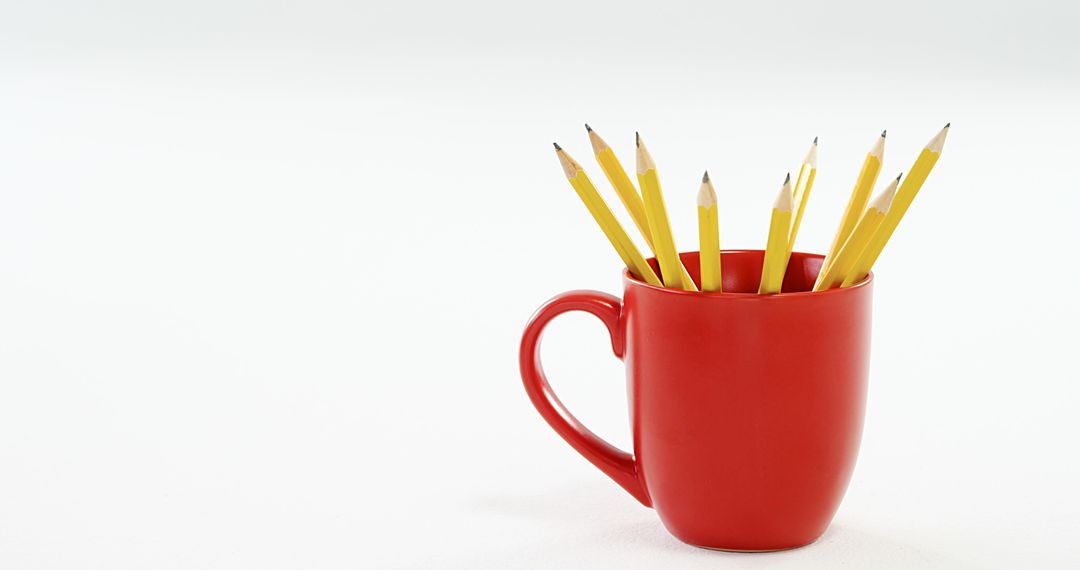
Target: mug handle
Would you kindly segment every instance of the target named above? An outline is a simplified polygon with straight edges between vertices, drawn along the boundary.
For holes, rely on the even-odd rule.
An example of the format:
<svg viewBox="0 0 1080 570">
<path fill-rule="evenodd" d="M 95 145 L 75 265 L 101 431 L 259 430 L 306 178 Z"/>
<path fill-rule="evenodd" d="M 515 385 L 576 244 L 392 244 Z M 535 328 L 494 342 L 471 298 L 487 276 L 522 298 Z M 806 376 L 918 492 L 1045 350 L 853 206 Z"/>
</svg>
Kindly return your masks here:
<svg viewBox="0 0 1080 570">
<path fill-rule="evenodd" d="M 521 376 L 526 390 L 534 406 L 553 429 L 578 452 L 646 506 L 651 506 L 651 500 L 639 475 L 634 456 L 609 444 L 579 422 L 564 406 L 552 390 L 546 379 L 540 360 L 539 345 L 544 329 L 553 318 L 567 311 L 583 311 L 598 317 L 607 327 L 615 356 L 622 360 L 625 346 L 625 334 L 620 322 L 622 306 L 619 298 L 602 292 L 581 290 L 567 292 L 554 297 L 538 309 L 525 328 L 521 342 L 519 354 Z"/>
</svg>

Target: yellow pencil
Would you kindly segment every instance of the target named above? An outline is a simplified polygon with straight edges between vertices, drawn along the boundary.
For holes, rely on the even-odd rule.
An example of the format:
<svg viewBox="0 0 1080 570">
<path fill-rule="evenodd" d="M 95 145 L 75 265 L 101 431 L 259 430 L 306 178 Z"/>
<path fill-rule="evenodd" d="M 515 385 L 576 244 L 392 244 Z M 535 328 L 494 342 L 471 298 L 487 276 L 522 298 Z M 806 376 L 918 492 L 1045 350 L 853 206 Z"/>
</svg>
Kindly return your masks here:
<svg viewBox="0 0 1080 570">
<path fill-rule="evenodd" d="M 771 219 L 758 294 L 780 293 L 791 250 L 788 246 L 788 237 L 791 224 L 793 200 L 790 177 L 790 172 L 786 178 L 772 209 Z"/>
<path fill-rule="evenodd" d="M 696 286 L 680 260 L 668 218 L 655 163 L 640 137 L 636 133 L 637 156 L 637 174 L 650 229 L 664 284 L 670 288 L 679 288 L 689 291 L 697 291 Z"/>
<path fill-rule="evenodd" d="M 881 224 L 846 276 L 841 286 L 846 287 L 860 281 L 868 274 L 915 197 L 939 158 L 951 123 L 934 136 L 922 151 L 909 171 L 907 177 L 897 191 L 892 204 Z"/>
<path fill-rule="evenodd" d="M 883 162 L 886 131 L 883 131 L 867 154 L 842 217 L 840 224 L 825 258 L 815 286 L 815 290 L 824 275 L 855 227 L 870 197 L 873 187 L 876 183 Z"/>
<path fill-rule="evenodd" d="M 818 138 L 816 136 L 800 168 L 793 196 L 795 210 L 788 240 L 788 247 L 789 253 L 793 248 L 816 175 Z"/>
<path fill-rule="evenodd" d="M 697 198 L 697 204 L 699 231 L 699 260 L 701 284 L 701 291 L 718 292 L 722 291 L 721 264 L 719 242 L 717 198 L 707 172 L 705 172 Z"/>
<path fill-rule="evenodd" d="M 650 250 L 655 252 L 646 214 L 641 196 L 611 148 L 587 123 L 585 126 L 597 161 L 636 226 L 641 233 Z"/>
<path fill-rule="evenodd" d="M 822 291 L 840 286 L 845 277 L 876 231 L 885 217 L 896 192 L 900 176 L 896 177 L 876 199 L 866 208 L 846 242 L 842 246 L 831 265 L 826 270 L 819 274 L 819 278 L 815 284 L 813 291 Z"/>
<path fill-rule="evenodd" d="M 558 158 L 570 183 L 633 275 L 653 285 L 662 286 L 660 280 L 623 229 L 581 166 L 556 143 L 555 147 Z"/>
</svg>

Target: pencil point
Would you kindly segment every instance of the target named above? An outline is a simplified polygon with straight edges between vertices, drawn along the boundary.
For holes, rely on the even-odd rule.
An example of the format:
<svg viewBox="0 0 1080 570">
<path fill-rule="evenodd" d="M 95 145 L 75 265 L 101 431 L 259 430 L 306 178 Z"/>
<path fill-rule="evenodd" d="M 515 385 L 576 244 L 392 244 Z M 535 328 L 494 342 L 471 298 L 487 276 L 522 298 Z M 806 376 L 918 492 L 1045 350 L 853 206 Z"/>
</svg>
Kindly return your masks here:
<svg viewBox="0 0 1080 570">
<path fill-rule="evenodd" d="M 635 145 L 639 147 L 640 147 L 641 142 L 640 141 L 640 136 L 639 132 L 635 131 Z"/>
<path fill-rule="evenodd" d="M 937 133 L 925 147 L 929 151 L 938 153 L 942 152 L 946 136 L 948 135 L 950 123 L 948 123 L 942 130 Z"/>
<path fill-rule="evenodd" d="M 874 199 L 868 207 L 878 210 L 879 212 L 886 213 L 889 209 L 896 193 L 899 181 L 899 177 L 891 183 Z"/>
<path fill-rule="evenodd" d="M 884 130 L 879 137 L 875 140 L 868 155 L 875 157 L 880 161 L 883 160 L 884 152 L 884 148 L 886 140 L 886 133 Z"/>
<path fill-rule="evenodd" d="M 638 174 L 644 174 L 651 170 L 656 170 L 656 165 L 646 146 L 641 139 L 639 133 L 635 132 L 636 145 L 636 170 Z"/>
<path fill-rule="evenodd" d="M 557 150 L 556 155 L 564 171 L 564 173 L 568 179 L 573 180 L 577 175 L 581 168 L 572 157 L 570 157 L 558 144 L 554 144 Z"/>
<path fill-rule="evenodd" d="M 698 206 L 702 206 L 707 208 L 716 204 L 716 195 L 709 180 L 707 171 L 705 174 L 697 195 L 697 202 Z"/>
<path fill-rule="evenodd" d="M 553 145 L 556 151 L 561 151 L 562 149 L 558 143 L 553 143 Z"/>
<path fill-rule="evenodd" d="M 897 182 L 898 181 L 900 180 L 903 174 L 903 172 L 900 172 L 896 178 Z"/>
<path fill-rule="evenodd" d="M 609 148 L 606 142 L 587 124 L 584 124 L 588 132 L 588 137 L 593 150 L 594 155 L 598 155 Z"/>
<path fill-rule="evenodd" d="M 803 160 L 802 164 L 807 165 L 812 169 L 817 169 L 817 153 L 818 149 L 817 138 L 815 138 L 814 142 L 808 151 Z M 800 174 L 802 170 L 800 167 Z"/>
<path fill-rule="evenodd" d="M 792 208 L 794 197 L 790 187 L 790 172 L 784 184 L 781 188 L 773 207 L 780 212 L 790 212 Z"/>
</svg>

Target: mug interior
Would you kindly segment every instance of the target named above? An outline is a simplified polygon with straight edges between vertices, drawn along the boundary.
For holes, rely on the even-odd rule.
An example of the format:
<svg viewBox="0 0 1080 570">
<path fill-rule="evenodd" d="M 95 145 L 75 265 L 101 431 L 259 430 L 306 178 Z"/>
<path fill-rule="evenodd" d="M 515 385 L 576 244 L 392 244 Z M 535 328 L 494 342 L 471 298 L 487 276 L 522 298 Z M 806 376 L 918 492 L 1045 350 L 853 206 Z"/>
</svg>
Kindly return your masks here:
<svg viewBox="0 0 1080 570">
<path fill-rule="evenodd" d="M 764 250 L 726 250 L 721 252 L 721 272 L 723 293 L 756 294 L 759 286 L 764 254 Z M 792 252 L 781 290 L 782 293 L 810 292 L 820 270 L 824 259 L 823 255 L 799 252 Z M 700 290 L 700 276 L 699 253 L 695 251 L 679 254 L 683 264 Z M 659 276 L 659 265 L 655 257 L 647 260 Z M 633 281 L 649 286 L 636 278 L 628 276 Z"/>
</svg>

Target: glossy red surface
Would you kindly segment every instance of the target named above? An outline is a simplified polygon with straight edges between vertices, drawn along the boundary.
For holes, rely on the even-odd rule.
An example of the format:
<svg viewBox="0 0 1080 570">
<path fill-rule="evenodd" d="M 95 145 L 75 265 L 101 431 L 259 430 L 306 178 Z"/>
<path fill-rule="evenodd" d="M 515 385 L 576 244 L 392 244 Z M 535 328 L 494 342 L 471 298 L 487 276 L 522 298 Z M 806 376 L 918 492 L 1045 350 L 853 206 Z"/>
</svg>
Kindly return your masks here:
<svg viewBox="0 0 1080 570">
<path fill-rule="evenodd" d="M 529 396 L 543 417 L 576 450 L 644 504 L 655 508 L 668 531 L 686 543 L 704 547 L 735 550 L 774 550 L 807 545 L 823 533 L 841 502 L 854 466 L 861 436 L 867 381 L 871 316 L 872 277 L 850 288 L 810 293 L 822 256 L 793 253 L 781 295 L 755 295 L 763 256 L 762 251 L 726 251 L 721 255 L 725 293 L 696 293 L 657 288 L 625 276 L 623 301 L 602 292 L 577 291 L 560 294 L 540 308 L 525 329 L 520 350 L 521 375 Z M 544 327 L 555 315 L 574 310 L 588 311 L 602 320 L 610 332 L 613 350 L 626 364 L 634 454 L 618 450 L 581 425 L 550 390 L 539 360 L 539 341 Z M 681 254 L 690 273 L 697 279 L 697 253 Z"/>
</svg>

